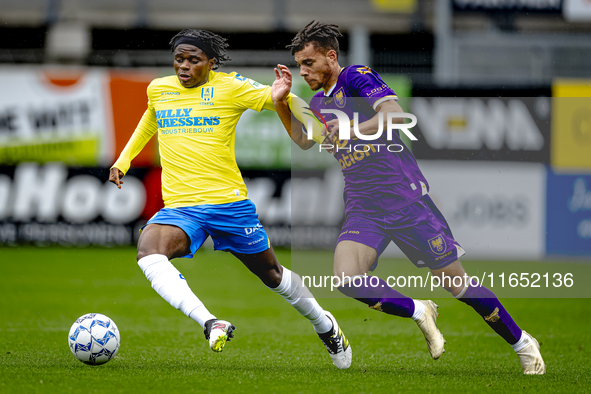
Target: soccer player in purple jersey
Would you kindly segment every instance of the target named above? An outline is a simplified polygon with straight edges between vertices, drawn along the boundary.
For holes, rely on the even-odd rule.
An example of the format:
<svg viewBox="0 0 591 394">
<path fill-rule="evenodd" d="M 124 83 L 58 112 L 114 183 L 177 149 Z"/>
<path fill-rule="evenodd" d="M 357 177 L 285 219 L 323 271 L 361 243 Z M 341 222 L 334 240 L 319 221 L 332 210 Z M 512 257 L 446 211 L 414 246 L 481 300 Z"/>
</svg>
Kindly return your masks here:
<svg viewBox="0 0 591 394">
<path fill-rule="evenodd" d="M 518 355 L 524 374 L 545 374 L 545 365 L 540 353 L 538 342 L 530 335 L 520 329 L 494 294 L 484 286 L 469 283 L 468 277 L 459 260 L 464 251 L 455 239 L 445 219 L 428 195 L 429 187 L 411 152 L 405 149 L 392 153 L 385 147 L 403 143 L 395 132 L 390 141 L 384 136 L 375 141 L 366 141 L 355 137 L 339 141 L 333 138 L 338 130 L 338 121 L 323 113 L 330 131 L 325 142 L 334 148 L 334 156 L 340 163 L 344 177 L 345 221 L 336 245 L 334 257 L 334 276 L 351 279 L 340 283 L 339 291 L 366 304 L 373 309 L 416 321 L 425 337 L 432 357 L 437 360 L 444 351 L 445 340 L 436 326 L 437 306 L 431 301 L 414 300 L 389 287 L 382 279 L 375 277 L 371 280 L 354 281 L 376 267 L 378 258 L 390 241 L 394 242 L 417 267 L 428 267 L 433 275 L 441 279 L 442 286 L 456 298 L 472 307 L 492 329 L 510 344 Z M 358 131 L 364 135 L 374 135 L 379 128 L 380 112 L 386 129 L 387 113 L 403 113 L 397 102 L 397 96 L 375 71 L 362 65 L 340 66 L 338 60 L 338 39 L 341 35 L 336 26 L 312 21 L 298 33 L 288 47 L 300 67 L 300 74 L 316 93 L 309 106 L 317 114 L 323 109 L 341 110 L 353 120 L 353 113 L 358 113 L 359 119 Z M 278 114 L 293 141 L 303 149 L 310 149 L 315 142 L 307 138 L 303 127 L 292 116 L 285 99 L 291 88 L 291 74 L 286 66 L 278 65 L 272 96 Z M 369 148 L 355 149 L 359 145 L 368 145 Z M 398 123 L 403 123 L 403 118 L 397 118 Z"/>
</svg>

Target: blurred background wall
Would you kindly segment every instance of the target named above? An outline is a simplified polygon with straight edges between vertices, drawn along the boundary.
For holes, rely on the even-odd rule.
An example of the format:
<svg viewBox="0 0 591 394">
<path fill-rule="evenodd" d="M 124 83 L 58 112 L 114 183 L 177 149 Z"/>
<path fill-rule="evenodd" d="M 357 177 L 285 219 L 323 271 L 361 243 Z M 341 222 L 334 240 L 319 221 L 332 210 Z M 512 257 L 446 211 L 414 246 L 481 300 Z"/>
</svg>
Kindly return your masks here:
<svg viewBox="0 0 591 394">
<path fill-rule="evenodd" d="M 168 40 L 182 28 L 208 29 L 229 38 L 231 61 L 219 71 L 234 71 L 269 85 L 274 77 L 272 67 L 281 62 L 296 71 L 294 91 L 303 97 L 313 94 L 298 76 L 293 58 L 285 47 L 297 31 L 313 19 L 338 24 L 345 36 L 341 41 L 340 65 L 365 64 L 377 71 L 397 91 L 404 109 L 418 116 L 417 142 L 411 147 L 431 185 L 431 194 L 450 223 L 453 232 L 472 258 L 540 259 L 549 256 L 591 256 L 591 3 L 587 0 L 257 0 L 247 1 L 133 0 L 1 0 L 0 9 L 0 245 L 57 244 L 68 246 L 135 244 L 138 228 L 161 207 L 157 144 L 152 140 L 133 164 L 122 191 L 107 183 L 108 169 L 126 143 L 146 107 L 145 88 L 153 78 L 173 73 Z M 339 169 L 328 155 L 311 154 L 294 149 L 274 113 L 248 113 L 241 119 L 236 137 L 237 159 L 257 208 L 275 246 L 332 248 L 343 219 Z M 327 210 L 300 202 L 326 201 Z"/>
</svg>

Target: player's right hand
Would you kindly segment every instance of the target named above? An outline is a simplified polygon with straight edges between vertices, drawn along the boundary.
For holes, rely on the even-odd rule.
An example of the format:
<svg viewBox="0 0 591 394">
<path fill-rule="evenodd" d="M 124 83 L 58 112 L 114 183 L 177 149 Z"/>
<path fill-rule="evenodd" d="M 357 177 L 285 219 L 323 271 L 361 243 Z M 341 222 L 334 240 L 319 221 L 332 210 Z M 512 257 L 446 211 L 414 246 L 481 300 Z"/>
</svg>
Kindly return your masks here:
<svg viewBox="0 0 591 394">
<path fill-rule="evenodd" d="M 120 179 L 124 176 L 124 173 L 117 168 L 111 168 L 109 177 L 109 181 L 113 183 L 121 190 L 121 186 L 124 182 Z"/>
<path fill-rule="evenodd" d="M 332 142 L 334 142 L 338 140 L 336 136 L 339 131 L 339 122 L 336 118 L 327 122 L 328 130 L 326 130 L 327 134 L 327 139 Z M 330 133 L 327 132 L 330 131 Z"/>
<path fill-rule="evenodd" d="M 277 68 L 274 69 L 275 73 L 276 79 L 272 85 L 272 90 L 271 97 L 274 102 L 282 101 L 286 100 L 290 92 L 292 85 L 292 75 L 288 67 L 287 67 L 278 63 Z"/>
<path fill-rule="evenodd" d="M 338 130 L 338 120 L 334 119 L 327 122 L 328 129 L 323 126 L 322 130 L 321 135 L 325 137 L 324 144 L 329 145 L 335 145 L 338 140 L 336 136 Z M 337 152 L 334 148 L 330 148 L 332 149 L 327 149 L 327 152 L 332 154 Z"/>
</svg>

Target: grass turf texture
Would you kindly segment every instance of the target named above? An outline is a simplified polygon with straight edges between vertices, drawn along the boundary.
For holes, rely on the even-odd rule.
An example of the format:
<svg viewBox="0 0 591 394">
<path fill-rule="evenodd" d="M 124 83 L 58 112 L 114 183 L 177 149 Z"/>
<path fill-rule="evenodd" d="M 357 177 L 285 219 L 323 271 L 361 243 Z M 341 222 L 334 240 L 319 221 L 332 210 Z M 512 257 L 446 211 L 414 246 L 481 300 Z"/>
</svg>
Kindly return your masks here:
<svg viewBox="0 0 591 394">
<path fill-rule="evenodd" d="M 278 296 L 267 289 L 234 258 L 226 253 L 202 251 L 193 260 L 179 259 L 175 263 L 208 308 L 220 318 L 227 319 L 237 326 L 236 336 L 219 355 L 209 349 L 199 326 L 169 305 L 154 292 L 136 264 L 134 249 L 68 249 L 30 248 L 0 248 L 2 296 L 0 300 L 0 393 L 43 392 L 236 392 L 389 392 L 415 389 L 424 392 L 456 391 L 463 392 L 570 392 L 591 390 L 590 365 L 591 334 L 589 328 L 591 309 L 587 299 L 508 299 L 503 302 L 517 322 L 540 341 L 548 372 L 546 376 L 523 376 L 516 354 L 468 306 L 449 298 L 435 300 L 440 306 L 439 327 L 447 339 L 446 352 L 438 362 L 431 360 L 421 334 L 414 322 L 373 311 L 353 300 L 332 298 L 320 299 L 320 303 L 335 315 L 353 347 L 353 366 L 348 370 L 337 370 L 308 322 Z M 122 343 L 118 356 L 105 365 L 93 367 L 82 364 L 72 356 L 67 344 L 67 332 L 76 318 L 88 312 L 101 312 L 112 318 L 121 329 Z M 332 259 L 330 253 L 310 253 L 310 258 L 329 263 Z M 289 266 L 290 252 L 278 252 L 279 260 Z M 417 273 L 408 263 L 396 262 L 404 272 Z M 476 268 L 485 263 L 464 263 Z M 383 259 L 380 264 L 390 264 L 391 260 Z"/>
</svg>

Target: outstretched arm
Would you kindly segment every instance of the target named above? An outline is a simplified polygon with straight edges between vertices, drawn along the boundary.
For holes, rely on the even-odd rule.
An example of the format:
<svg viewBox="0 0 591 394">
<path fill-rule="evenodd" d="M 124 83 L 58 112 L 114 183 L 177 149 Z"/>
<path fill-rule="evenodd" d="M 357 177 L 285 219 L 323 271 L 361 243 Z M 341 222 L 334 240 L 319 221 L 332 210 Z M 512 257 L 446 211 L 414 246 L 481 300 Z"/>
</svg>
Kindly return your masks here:
<svg viewBox="0 0 591 394">
<path fill-rule="evenodd" d="M 120 189 L 123 182 L 121 179 L 129 169 L 131 162 L 139 153 L 144 147 L 150 139 L 158 130 L 158 126 L 155 115 L 154 110 L 149 107 L 144 114 L 130 139 L 121 153 L 118 159 L 110 169 L 109 181 L 115 184 Z"/>
<path fill-rule="evenodd" d="M 367 135 L 373 135 L 379 127 L 379 113 L 383 113 L 383 129 L 386 130 L 387 124 L 388 113 L 402 113 L 404 112 L 396 100 L 388 100 L 378 105 L 376 109 L 376 115 L 366 121 L 359 124 L 358 127 L 360 134 Z M 404 118 L 393 118 L 393 123 L 404 123 Z"/>
<path fill-rule="evenodd" d="M 300 148 L 305 150 L 309 149 L 315 144 L 314 140 L 309 140 L 303 130 L 302 123 L 293 116 L 288 100 L 293 103 L 293 99 L 294 95 L 290 95 L 290 91 L 292 84 L 292 76 L 288 68 L 279 64 L 275 70 L 276 79 L 272 86 L 272 90 L 271 97 L 277 113 L 290 137 Z"/>
</svg>

